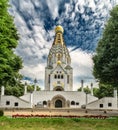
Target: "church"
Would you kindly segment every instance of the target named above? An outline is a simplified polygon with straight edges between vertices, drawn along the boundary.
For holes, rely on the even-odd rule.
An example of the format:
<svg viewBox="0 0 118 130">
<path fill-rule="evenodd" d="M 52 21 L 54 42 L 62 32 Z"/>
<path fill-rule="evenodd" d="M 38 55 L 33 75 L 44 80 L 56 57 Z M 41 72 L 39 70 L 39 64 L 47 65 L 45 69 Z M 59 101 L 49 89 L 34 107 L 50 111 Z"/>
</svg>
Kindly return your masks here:
<svg viewBox="0 0 118 130">
<path fill-rule="evenodd" d="M 86 94 L 85 92 L 81 91 L 82 92 L 77 91 L 73 91 L 73 69 L 71 65 L 71 58 L 67 47 L 64 40 L 63 35 L 64 30 L 63 30 L 62 26 L 58 25 L 55 29 L 55 37 L 48 55 L 47 60 L 47 65 L 45 68 L 45 89 L 37 92 L 35 87 L 33 93 L 28 93 L 27 90 L 27 86 L 25 86 L 24 95 L 18 98 L 14 96 L 10 95 L 11 96 L 4 95 L 4 87 L 2 87 L 1 92 L 0 103 L 0 107 L 3 108 L 81 108 L 85 106 L 91 109 L 95 107 L 95 109 L 99 109 L 100 104 L 98 98 L 94 96 L 92 91 L 91 94 Z M 105 99 L 107 108 L 108 108 L 107 103 L 111 103 L 110 109 L 112 106 L 117 109 L 117 99 L 112 97 L 111 96 L 112 100 Z M 104 108 L 104 101 L 99 100 L 103 106 L 102 108 Z M 115 100 L 115 105 L 113 105 L 113 104 Z"/>
</svg>

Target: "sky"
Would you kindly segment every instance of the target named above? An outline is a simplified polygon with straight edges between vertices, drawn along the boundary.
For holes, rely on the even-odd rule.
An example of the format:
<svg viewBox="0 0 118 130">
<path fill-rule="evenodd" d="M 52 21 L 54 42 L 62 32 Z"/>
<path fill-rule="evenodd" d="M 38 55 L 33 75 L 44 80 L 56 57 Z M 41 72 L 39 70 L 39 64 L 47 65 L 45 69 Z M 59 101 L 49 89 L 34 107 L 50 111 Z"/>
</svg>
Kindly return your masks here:
<svg viewBox="0 0 118 130">
<path fill-rule="evenodd" d="M 32 81 L 36 78 L 40 87 L 44 90 L 44 85 L 45 69 L 47 61 L 47 57 L 52 44 L 54 39 L 55 32 L 54 30 L 57 25 L 61 25 L 64 29 L 64 39 L 67 46 L 69 50 L 71 58 L 73 70 L 73 80 L 74 78 L 73 85 L 74 89 L 72 90 L 77 90 L 81 86 L 80 83 L 83 79 L 86 87 L 86 85 L 90 86 L 90 83 L 93 82 L 95 87 L 96 85 L 95 80 L 92 74 L 93 66 L 92 56 L 95 54 L 95 50 L 97 46 L 99 40 L 102 36 L 105 24 L 110 16 L 110 11 L 117 3 L 118 5 L 118 0 L 10 0 L 11 7 L 9 9 L 10 14 L 14 16 L 14 21 L 17 28 L 18 32 L 20 38 L 18 46 L 15 51 L 16 54 L 20 56 L 23 60 L 23 68 L 20 72 L 24 77 L 25 80 Z"/>
</svg>

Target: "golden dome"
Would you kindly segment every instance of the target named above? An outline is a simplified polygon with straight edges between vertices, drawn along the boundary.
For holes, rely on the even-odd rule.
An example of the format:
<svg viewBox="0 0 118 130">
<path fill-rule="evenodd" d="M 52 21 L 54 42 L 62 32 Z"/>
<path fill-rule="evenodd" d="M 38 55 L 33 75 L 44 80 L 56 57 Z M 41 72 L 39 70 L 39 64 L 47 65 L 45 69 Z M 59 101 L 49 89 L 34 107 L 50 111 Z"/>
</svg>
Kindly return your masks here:
<svg viewBox="0 0 118 130">
<path fill-rule="evenodd" d="M 62 26 L 58 25 L 55 29 L 55 31 L 56 33 L 60 31 L 61 32 L 63 33 L 64 31 Z"/>
<path fill-rule="evenodd" d="M 57 64 L 60 65 L 61 63 L 60 59 L 59 61 L 58 59 Z"/>
</svg>

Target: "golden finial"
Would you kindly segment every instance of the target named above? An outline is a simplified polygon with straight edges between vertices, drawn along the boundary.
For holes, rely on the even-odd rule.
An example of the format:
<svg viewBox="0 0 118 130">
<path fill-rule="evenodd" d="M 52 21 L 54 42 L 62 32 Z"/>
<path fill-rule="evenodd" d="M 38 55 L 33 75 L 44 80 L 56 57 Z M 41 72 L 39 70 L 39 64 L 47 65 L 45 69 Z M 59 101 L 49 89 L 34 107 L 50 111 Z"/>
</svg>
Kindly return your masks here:
<svg viewBox="0 0 118 130">
<path fill-rule="evenodd" d="M 62 26 L 58 25 L 55 29 L 56 34 L 58 32 L 62 32 L 63 34 L 64 31 Z"/>
<path fill-rule="evenodd" d="M 61 63 L 60 59 L 59 61 L 58 59 L 57 64 L 60 65 Z"/>
</svg>

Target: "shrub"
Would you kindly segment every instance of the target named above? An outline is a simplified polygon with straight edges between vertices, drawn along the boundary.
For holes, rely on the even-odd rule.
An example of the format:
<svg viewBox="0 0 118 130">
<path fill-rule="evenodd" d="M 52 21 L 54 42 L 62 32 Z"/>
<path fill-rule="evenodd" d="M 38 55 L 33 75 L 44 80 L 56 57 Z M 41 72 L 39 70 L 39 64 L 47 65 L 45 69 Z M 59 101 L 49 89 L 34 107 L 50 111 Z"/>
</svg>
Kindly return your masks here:
<svg viewBox="0 0 118 130">
<path fill-rule="evenodd" d="M 4 114 L 3 110 L 0 110 L 0 116 L 3 116 Z"/>
</svg>

